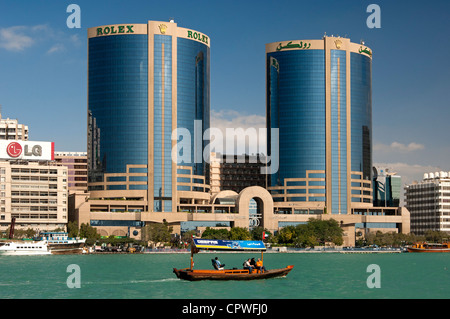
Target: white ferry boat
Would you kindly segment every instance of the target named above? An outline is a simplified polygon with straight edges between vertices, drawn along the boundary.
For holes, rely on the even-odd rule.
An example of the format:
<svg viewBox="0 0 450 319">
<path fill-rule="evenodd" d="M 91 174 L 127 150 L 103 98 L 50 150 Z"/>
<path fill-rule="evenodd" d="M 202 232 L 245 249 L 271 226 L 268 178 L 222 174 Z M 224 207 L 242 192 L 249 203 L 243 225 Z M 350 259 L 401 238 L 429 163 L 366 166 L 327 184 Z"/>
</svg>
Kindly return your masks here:
<svg viewBox="0 0 450 319">
<path fill-rule="evenodd" d="M 51 252 L 48 246 L 47 242 L 43 241 L 39 242 L 29 242 L 23 241 L 25 242 L 8 242 L 1 246 L 0 247 L 0 255 L 50 255 Z"/>
<path fill-rule="evenodd" d="M 39 237 L 34 238 L 35 240 L 44 241 L 48 242 L 48 245 L 53 255 L 54 254 L 78 254 L 83 252 L 83 248 L 87 239 L 74 238 L 68 237 L 68 232 L 42 232 Z"/>
</svg>

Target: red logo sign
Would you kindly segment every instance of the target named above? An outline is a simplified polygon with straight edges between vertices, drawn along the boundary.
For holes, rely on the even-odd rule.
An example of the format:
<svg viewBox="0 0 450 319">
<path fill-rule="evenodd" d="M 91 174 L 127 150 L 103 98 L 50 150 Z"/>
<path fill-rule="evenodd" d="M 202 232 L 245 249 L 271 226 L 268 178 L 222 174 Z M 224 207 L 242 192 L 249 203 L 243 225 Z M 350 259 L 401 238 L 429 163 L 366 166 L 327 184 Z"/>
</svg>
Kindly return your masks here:
<svg viewBox="0 0 450 319">
<path fill-rule="evenodd" d="M 22 151 L 22 147 L 19 143 L 15 142 L 11 142 L 13 143 L 8 144 L 7 148 L 7 152 L 10 157 L 17 157 L 21 155 Z"/>
</svg>

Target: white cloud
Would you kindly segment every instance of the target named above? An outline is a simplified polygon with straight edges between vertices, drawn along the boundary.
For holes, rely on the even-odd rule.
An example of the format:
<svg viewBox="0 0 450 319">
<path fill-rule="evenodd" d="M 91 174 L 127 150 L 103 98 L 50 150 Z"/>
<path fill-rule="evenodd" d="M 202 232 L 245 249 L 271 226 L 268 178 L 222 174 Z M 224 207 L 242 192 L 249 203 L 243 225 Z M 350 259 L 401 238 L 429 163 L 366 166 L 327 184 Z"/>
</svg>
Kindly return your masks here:
<svg viewBox="0 0 450 319">
<path fill-rule="evenodd" d="M 389 145 L 388 145 L 380 143 L 375 144 L 373 148 L 374 151 L 389 152 L 394 152 L 405 153 L 412 152 L 420 150 L 422 150 L 426 147 L 422 144 L 412 142 L 408 144 L 404 144 L 397 142 L 393 142 Z"/>
<path fill-rule="evenodd" d="M 69 36 L 68 34 L 62 31 L 58 31 L 51 28 L 45 24 L 40 25 L 28 26 L 13 26 L 5 28 L 0 28 L 0 49 L 16 52 L 23 51 L 37 45 L 41 44 L 45 49 L 46 54 L 51 54 L 64 51 L 71 46 L 80 46 L 81 42 L 78 34 L 73 34 Z"/>
<path fill-rule="evenodd" d="M 248 115 L 232 110 L 223 110 L 221 111 L 211 111 L 211 118 L 210 127 L 217 129 L 220 131 L 223 138 L 223 144 L 222 153 L 230 154 L 225 150 L 234 144 L 234 154 L 238 154 L 247 153 L 251 154 L 262 153 L 267 154 L 266 149 L 266 137 L 265 130 L 260 130 L 261 128 L 265 129 L 266 125 L 265 117 L 260 115 Z"/>
<path fill-rule="evenodd" d="M 62 44 L 58 43 L 54 45 L 47 51 L 47 54 L 51 54 L 57 52 L 63 51 L 65 50 L 65 46 Z"/>
<path fill-rule="evenodd" d="M 9 51 L 22 51 L 27 48 L 33 45 L 35 42 L 31 36 L 27 34 L 31 30 L 27 27 L 23 26 L 14 26 L 7 28 L 0 28 L 0 47 Z"/>
</svg>

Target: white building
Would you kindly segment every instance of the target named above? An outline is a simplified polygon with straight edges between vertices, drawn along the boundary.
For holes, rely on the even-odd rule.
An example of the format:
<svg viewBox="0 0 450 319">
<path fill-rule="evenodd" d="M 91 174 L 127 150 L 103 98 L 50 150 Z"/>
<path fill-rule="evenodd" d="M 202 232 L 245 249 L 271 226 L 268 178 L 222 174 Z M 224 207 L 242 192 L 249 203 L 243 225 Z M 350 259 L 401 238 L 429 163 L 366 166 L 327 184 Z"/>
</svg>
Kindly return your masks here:
<svg viewBox="0 0 450 319">
<path fill-rule="evenodd" d="M 18 120 L 14 119 L 2 119 L 1 114 L 0 112 L 0 140 L 24 140 L 24 141 L 28 140 L 28 126 L 21 124 L 18 123 Z"/>
<path fill-rule="evenodd" d="M 67 176 L 68 168 L 53 161 L 53 152 L 54 146 L 52 142 L 16 141 L 0 141 L 0 231 L 6 231 L 14 217 L 16 222 L 15 229 L 26 229 L 30 228 L 36 231 L 50 231 L 59 228 L 65 228 L 68 218 L 67 205 L 68 201 Z"/>
<path fill-rule="evenodd" d="M 427 230 L 450 232 L 450 172 L 442 172 L 428 173 L 424 174 L 424 179 L 420 182 L 416 182 L 405 187 L 405 194 L 406 208 L 410 211 L 411 225 L 411 232 L 422 236 Z"/>
</svg>

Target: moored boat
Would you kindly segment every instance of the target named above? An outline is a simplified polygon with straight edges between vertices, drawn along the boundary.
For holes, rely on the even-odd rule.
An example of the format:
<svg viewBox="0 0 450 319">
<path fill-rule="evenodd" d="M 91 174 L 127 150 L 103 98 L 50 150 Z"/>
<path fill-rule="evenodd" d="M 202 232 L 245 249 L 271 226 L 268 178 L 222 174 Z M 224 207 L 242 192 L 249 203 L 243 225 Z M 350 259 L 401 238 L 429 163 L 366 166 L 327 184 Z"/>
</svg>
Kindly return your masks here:
<svg viewBox="0 0 450 319">
<path fill-rule="evenodd" d="M 43 241 L 39 242 L 29 242 L 25 241 L 21 242 L 16 242 L 12 241 L 10 242 L 6 242 L 4 245 L 0 246 L 0 255 L 50 255 L 51 251 L 49 247 L 47 242 Z"/>
<path fill-rule="evenodd" d="M 428 243 L 424 242 L 426 243 L 415 243 L 415 244 L 411 246 L 407 246 L 407 251 L 410 252 L 441 252 L 439 253 L 446 252 L 450 252 L 450 250 L 449 243 Z"/>
<path fill-rule="evenodd" d="M 193 239 L 191 246 L 191 259 L 190 268 L 186 268 L 180 269 L 174 268 L 173 271 L 179 279 L 192 281 L 205 280 L 246 280 L 265 279 L 277 277 L 284 277 L 292 270 L 294 266 L 290 265 L 284 268 L 267 270 L 259 269 L 227 269 L 201 270 L 193 269 L 194 265 L 193 258 L 194 254 L 202 250 L 243 251 L 261 251 L 261 260 L 263 260 L 263 253 L 266 249 L 264 243 L 261 241 L 243 241 L 219 240 Z"/>
<path fill-rule="evenodd" d="M 83 248 L 85 244 L 86 239 L 73 238 L 69 237 L 67 232 L 42 232 L 38 237 L 34 238 L 35 240 L 48 242 L 48 245 L 53 255 L 54 254 L 79 254 L 83 253 Z"/>
</svg>

